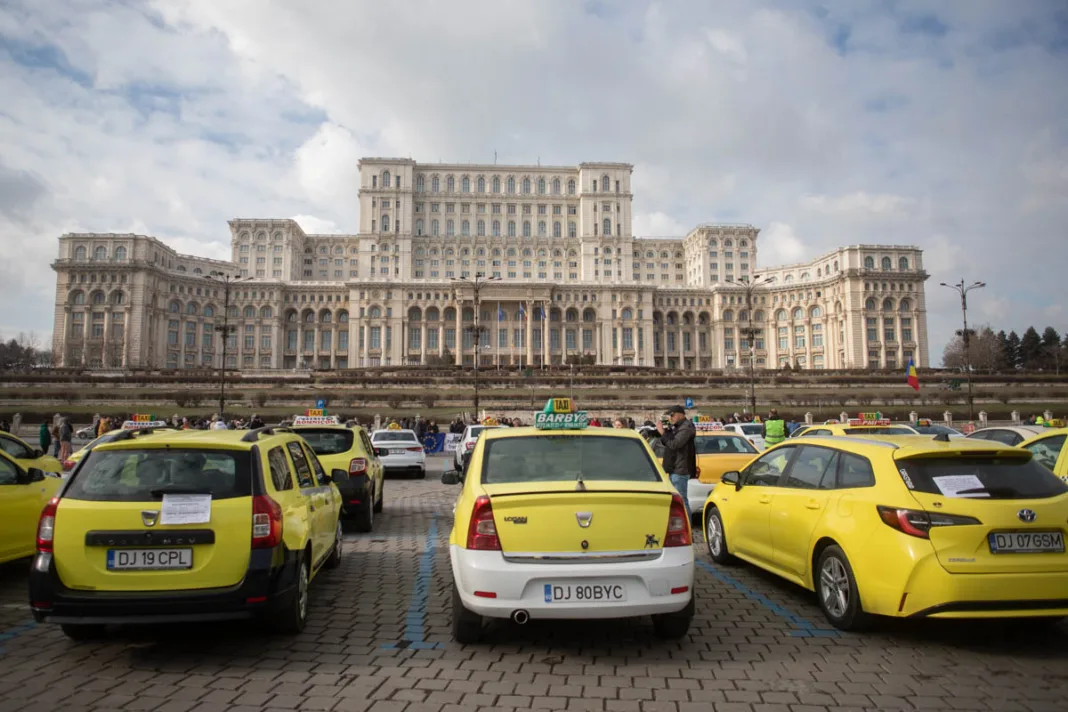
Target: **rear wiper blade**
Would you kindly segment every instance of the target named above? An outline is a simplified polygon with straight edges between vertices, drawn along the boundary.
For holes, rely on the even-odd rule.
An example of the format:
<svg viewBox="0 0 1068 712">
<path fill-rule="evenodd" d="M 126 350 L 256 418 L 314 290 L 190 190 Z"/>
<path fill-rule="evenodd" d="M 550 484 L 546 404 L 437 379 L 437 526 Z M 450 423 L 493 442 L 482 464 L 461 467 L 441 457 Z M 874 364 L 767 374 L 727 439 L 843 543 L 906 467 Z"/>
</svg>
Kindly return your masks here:
<svg viewBox="0 0 1068 712">
<path fill-rule="evenodd" d="M 989 494 L 993 496 L 1015 497 L 1021 494 L 1014 489 L 1007 487 L 980 487 L 961 490 L 955 493 L 957 495 L 980 494 Z"/>
<path fill-rule="evenodd" d="M 150 490 L 150 494 L 154 497 L 161 497 L 166 494 L 171 494 L 175 495 L 182 494 L 194 494 L 211 495 L 212 491 L 208 488 L 173 487 L 166 487 L 164 488 L 158 488 Z"/>
</svg>

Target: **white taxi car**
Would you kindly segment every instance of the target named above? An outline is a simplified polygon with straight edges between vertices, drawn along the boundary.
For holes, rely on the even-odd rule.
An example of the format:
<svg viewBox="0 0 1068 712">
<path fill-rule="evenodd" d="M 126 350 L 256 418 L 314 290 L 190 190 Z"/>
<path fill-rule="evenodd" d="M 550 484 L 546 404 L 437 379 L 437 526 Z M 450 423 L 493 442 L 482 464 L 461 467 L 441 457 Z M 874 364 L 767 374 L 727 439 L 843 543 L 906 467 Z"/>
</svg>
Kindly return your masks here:
<svg viewBox="0 0 1068 712">
<path fill-rule="evenodd" d="M 426 455 L 424 447 L 413 430 L 402 429 L 394 423 L 384 429 L 375 431 L 371 437 L 373 447 L 381 453 L 379 459 L 386 475 L 402 474 L 425 478 L 426 468 Z"/>
<path fill-rule="evenodd" d="M 570 399 L 550 399 L 544 411 L 535 415 L 534 426 L 487 430 L 479 437 L 466 474 L 453 470 L 441 476 L 444 484 L 462 484 L 449 545 L 454 586 L 452 597 L 452 635 L 460 643 L 476 642 L 481 637 L 484 618 L 509 619 L 520 626 L 532 619 L 598 619 L 652 616 L 656 634 L 667 639 L 686 636 L 694 613 L 694 559 L 690 526 L 683 503 L 645 441 L 633 429 L 587 429 L 588 415 L 571 409 Z"/>
<path fill-rule="evenodd" d="M 480 434 L 484 431 L 491 428 L 498 428 L 502 427 L 496 419 L 491 418 L 487 418 L 480 424 L 473 424 L 466 427 L 458 443 L 454 452 L 454 463 L 457 470 L 463 470 L 468 461 Z"/>
</svg>

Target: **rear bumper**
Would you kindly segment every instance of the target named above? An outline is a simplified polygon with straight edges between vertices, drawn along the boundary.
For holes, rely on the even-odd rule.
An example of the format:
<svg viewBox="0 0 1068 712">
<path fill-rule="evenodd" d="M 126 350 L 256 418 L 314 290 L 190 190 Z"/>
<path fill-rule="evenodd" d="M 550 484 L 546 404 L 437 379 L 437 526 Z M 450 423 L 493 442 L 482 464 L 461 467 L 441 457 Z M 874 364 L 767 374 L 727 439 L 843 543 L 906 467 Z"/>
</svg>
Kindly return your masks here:
<svg viewBox="0 0 1068 712">
<path fill-rule="evenodd" d="M 1068 616 L 1068 571 L 1036 574 L 950 574 L 940 567 L 924 566 L 911 577 L 899 615 L 917 618 L 927 617 L 950 618 L 995 618 L 1053 616 Z"/>
<path fill-rule="evenodd" d="M 162 591 L 87 591 L 68 588 L 61 582 L 51 557 L 45 562 L 40 554 L 35 558 L 29 581 L 30 602 L 34 618 L 39 622 L 79 624 L 144 624 L 247 619 L 269 614 L 287 605 L 295 593 L 298 556 L 278 546 L 275 550 L 253 550 L 246 576 L 239 584 L 227 588 Z"/>
<path fill-rule="evenodd" d="M 661 555 L 652 561 L 621 563 L 560 564 L 508 562 L 500 551 L 472 551 L 454 545 L 449 548 L 454 578 L 465 608 L 486 617 L 507 618 L 516 610 L 525 610 L 531 619 L 613 619 L 678 612 L 687 607 L 693 595 L 694 559 L 692 547 L 675 547 L 662 550 Z M 626 587 L 626 600 L 617 602 L 602 601 L 581 603 L 545 602 L 545 585 L 590 583 L 617 584 Z M 475 591 L 496 594 L 496 598 L 475 595 Z M 684 587 L 684 592 L 670 593 Z"/>
</svg>

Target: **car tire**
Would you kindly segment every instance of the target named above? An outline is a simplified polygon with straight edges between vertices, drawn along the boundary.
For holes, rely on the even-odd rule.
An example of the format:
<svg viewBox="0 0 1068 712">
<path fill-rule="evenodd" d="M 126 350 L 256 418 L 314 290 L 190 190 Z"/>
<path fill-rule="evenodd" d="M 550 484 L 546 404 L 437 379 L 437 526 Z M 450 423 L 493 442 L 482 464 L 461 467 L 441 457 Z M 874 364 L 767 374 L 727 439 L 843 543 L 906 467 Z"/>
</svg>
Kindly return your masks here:
<svg viewBox="0 0 1068 712">
<path fill-rule="evenodd" d="M 457 587 L 454 583 L 452 594 L 452 636 L 455 641 L 462 644 L 471 644 L 479 642 L 482 636 L 483 623 L 482 616 L 470 611 L 464 606 Z"/>
<path fill-rule="evenodd" d="M 716 563 L 722 565 L 732 565 L 738 561 L 729 552 L 721 515 L 716 507 L 710 507 L 707 513 L 704 529 L 704 533 L 710 558 Z"/>
<path fill-rule="evenodd" d="M 692 594 L 690 600 L 686 607 L 679 612 L 652 616 L 654 631 L 657 637 L 666 640 L 679 640 L 688 634 L 695 612 L 695 600 Z"/>
<path fill-rule="evenodd" d="M 104 636 L 106 625 L 90 624 L 61 624 L 61 629 L 64 634 L 73 641 L 88 641 L 98 639 Z"/>
<path fill-rule="evenodd" d="M 379 491 L 378 496 L 373 507 L 373 511 L 376 513 L 380 513 L 383 511 L 384 503 L 384 476 L 379 485 Z"/>
<path fill-rule="evenodd" d="M 418 479 L 425 479 L 426 475 L 426 469 L 424 468 L 419 471 Z"/>
<path fill-rule="evenodd" d="M 820 606 L 829 623 L 840 630 L 851 631 L 863 630 L 871 624 L 871 616 L 864 612 L 852 568 L 843 550 L 837 545 L 829 545 L 820 555 L 815 573 L 815 589 Z"/>
<path fill-rule="evenodd" d="M 373 493 L 370 496 L 362 498 L 360 503 L 356 509 L 354 514 L 353 521 L 356 531 L 362 533 L 372 532 L 373 527 L 375 510 L 373 500 Z"/>
<path fill-rule="evenodd" d="M 330 555 L 324 564 L 324 568 L 329 569 L 336 569 L 340 567 L 342 561 L 343 533 L 342 520 L 338 519 L 335 543 Z"/>
<path fill-rule="evenodd" d="M 298 634 L 303 630 L 306 624 L 308 604 L 308 591 L 310 578 L 309 565 L 302 554 L 297 562 L 298 570 L 296 586 L 287 604 L 273 619 L 274 628 L 277 632 L 290 635 Z"/>
</svg>

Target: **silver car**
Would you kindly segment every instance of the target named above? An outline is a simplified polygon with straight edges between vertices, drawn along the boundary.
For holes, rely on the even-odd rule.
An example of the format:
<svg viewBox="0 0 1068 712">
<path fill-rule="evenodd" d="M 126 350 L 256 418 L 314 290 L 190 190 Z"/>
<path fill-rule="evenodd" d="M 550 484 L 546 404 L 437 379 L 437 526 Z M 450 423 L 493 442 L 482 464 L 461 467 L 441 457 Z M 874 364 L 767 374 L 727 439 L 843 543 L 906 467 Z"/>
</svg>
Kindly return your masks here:
<svg viewBox="0 0 1068 712">
<path fill-rule="evenodd" d="M 372 443 L 376 449 L 381 449 L 385 454 L 379 457 L 384 470 L 384 475 L 397 474 L 415 475 L 420 478 L 425 478 L 426 468 L 426 456 L 423 444 L 419 441 L 415 432 L 411 430 L 395 429 L 376 430 L 372 435 Z"/>
</svg>

